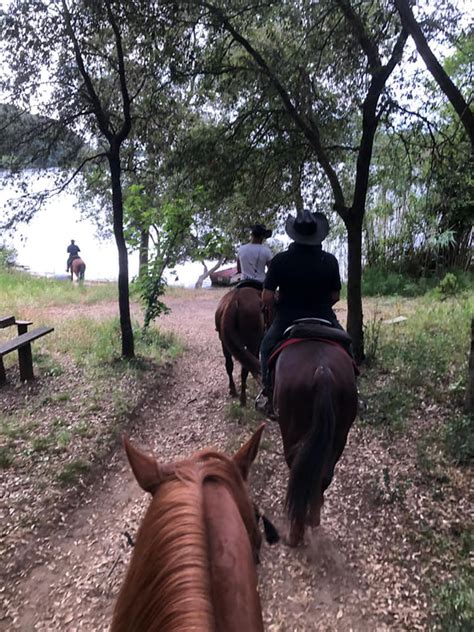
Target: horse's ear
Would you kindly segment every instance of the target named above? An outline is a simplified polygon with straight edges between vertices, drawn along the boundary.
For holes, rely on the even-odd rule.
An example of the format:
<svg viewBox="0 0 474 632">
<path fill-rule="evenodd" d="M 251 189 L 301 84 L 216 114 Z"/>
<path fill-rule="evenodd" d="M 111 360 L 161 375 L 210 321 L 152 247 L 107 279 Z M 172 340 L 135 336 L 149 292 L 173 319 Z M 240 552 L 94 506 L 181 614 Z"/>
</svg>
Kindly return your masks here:
<svg viewBox="0 0 474 632">
<path fill-rule="evenodd" d="M 239 469 L 244 480 L 247 480 L 250 468 L 257 455 L 262 434 L 266 424 L 263 422 L 253 435 L 239 450 L 234 456 L 233 459 Z"/>
<path fill-rule="evenodd" d="M 155 458 L 152 454 L 144 452 L 131 444 L 127 436 L 123 434 L 123 444 L 132 470 L 138 482 L 142 489 L 153 494 L 160 482 L 161 476 L 160 467 Z"/>
</svg>

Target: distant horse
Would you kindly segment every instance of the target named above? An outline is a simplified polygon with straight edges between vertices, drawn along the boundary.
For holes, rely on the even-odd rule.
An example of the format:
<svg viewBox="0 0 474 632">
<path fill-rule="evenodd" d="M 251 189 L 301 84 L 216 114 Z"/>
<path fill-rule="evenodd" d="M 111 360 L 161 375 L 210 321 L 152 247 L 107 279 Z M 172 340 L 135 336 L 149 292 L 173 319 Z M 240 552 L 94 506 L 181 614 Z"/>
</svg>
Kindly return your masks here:
<svg viewBox="0 0 474 632">
<path fill-rule="evenodd" d="M 75 274 L 78 281 L 84 280 L 84 276 L 86 265 L 80 257 L 76 257 L 71 263 L 70 269 L 71 271 L 71 281 L 73 281 L 73 274 Z"/>
<path fill-rule="evenodd" d="M 152 455 L 138 450 L 124 437 L 124 444 L 131 467 L 140 486 L 152 495 L 152 500 L 138 531 L 131 561 L 114 610 L 111 632 L 141 631 L 180 632 L 190 631 L 261 632 L 263 628 L 260 600 L 257 589 L 256 563 L 261 541 L 253 506 L 248 494 L 246 483 L 250 467 L 256 456 L 264 425 L 263 424 L 233 458 L 210 450 L 197 453 L 187 460 L 169 464 L 159 464 Z"/>
<path fill-rule="evenodd" d="M 320 513 L 324 501 L 323 494 L 331 483 L 335 466 L 341 455 L 345 446 L 349 430 L 356 416 L 358 396 L 352 359 L 344 349 L 331 341 L 306 339 L 287 345 L 277 357 L 274 376 L 274 408 L 277 413 L 283 441 L 285 458 L 290 470 L 286 504 L 290 524 L 289 543 L 295 547 L 303 538 L 305 525 L 316 526 L 320 525 Z"/>
<path fill-rule="evenodd" d="M 241 406 L 246 406 L 246 385 L 249 371 L 259 383 L 261 382 L 259 355 L 260 344 L 264 333 L 264 324 L 261 300 L 261 290 L 251 287 L 236 287 L 222 297 L 218 305 L 215 316 L 216 329 L 220 338 L 225 359 L 225 365 L 229 380 L 229 390 L 232 397 L 238 396 L 233 378 L 233 357 L 241 363 L 241 383 L 240 402 Z"/>
</svg>

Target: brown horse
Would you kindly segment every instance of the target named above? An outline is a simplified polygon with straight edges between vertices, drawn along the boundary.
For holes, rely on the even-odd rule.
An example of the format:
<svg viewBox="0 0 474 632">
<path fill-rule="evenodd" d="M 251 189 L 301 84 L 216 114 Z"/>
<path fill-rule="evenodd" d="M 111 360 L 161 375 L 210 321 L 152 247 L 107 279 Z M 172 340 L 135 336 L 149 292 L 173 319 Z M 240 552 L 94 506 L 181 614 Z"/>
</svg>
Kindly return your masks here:
<svg viewBox="0 0 474 632">
<path fill-rule="evenodd" d="M 124 438 L 125 447 L 131 467 L 140 486 L 152 494 L 153 498 L 137 534 L 133 556 L 116 604 L 111 628 L 111 632 L 181 632 L 192 631 L 263 632 L 261 608 L 257 587 L 256 563 L 261 540 L 253 507 L 245 483 L 252 463 L 256 456 L 264 425 L 263 424 L 233 458 L 208 450 L 195 454 L 188 460 L 166 465 L 158 464 L 154 457 L 135 448 Z"/>
<path fill-rule="evenodd" d="M 320 525 L 320 512 L 324 501 L 323 494 L 331 482 L 335 466 L 343 451 L 349 430 L 357 414 L 357 390 L 353 362 L 348 353 L 339 345 L 323 340 L 304 340 L 289 345 L 282 350 L 276 362 L 273 400 L 282 435 L 285 458 L 290 470 L 286 504 L 290 524 L 289 543 L 295 547 L 303 538 L 305 525 L 316 526 Z"/>
<path fill-rule="evenodd" d="M 225 359 L 225 365 L 229 380 L 229 390 L 232 397 L 238 396 L 233 378 L 233 357 L 241 363 L 241 383 L 240 402 L 241 406 L 246 406 L 246 384 L 249 371 L 260 385 L 260 372 L 259 351 L 264 332 L 264 324 L 261 301 L 261 291 L 253 287 L 237 287 L 224 295 L 218 305 L 215 316 L 216 329 L 220 338 Z"/>
<path fill-rule="evenodd" d="M 73 274 L 75 274 L 78 281 L 84 280 L 84 275 L 86 266 L 83 260 L 79 256 L 71 262 L 70 271 L 71 277 L 71 281 L 73 281 Z"/>
</svg>

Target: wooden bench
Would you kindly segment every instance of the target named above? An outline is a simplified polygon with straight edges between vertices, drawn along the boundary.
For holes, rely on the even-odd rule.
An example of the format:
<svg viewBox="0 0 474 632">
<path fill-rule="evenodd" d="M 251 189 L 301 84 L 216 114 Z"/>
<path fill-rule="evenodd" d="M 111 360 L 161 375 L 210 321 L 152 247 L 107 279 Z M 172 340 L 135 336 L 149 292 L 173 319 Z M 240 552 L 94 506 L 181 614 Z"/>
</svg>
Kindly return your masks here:
<svg viewBox="0 0 474 632">
<path fill-rule="evenodd" d="M 4 316 L 0 318 L 0 328 L 5 328 L 13 325 L 17 325 L 18 336 L 10 341 L 0 342 L 0 384 L 6 382 L 6 376 L 3 361 L 3 356 L 13 351 L 18 350 L 20 373 L 20 377 L 21 381 L 30 380 L 34 378 L 33 369 L 33 364 L 31 348 L 31 342 L 55 330 L 54 328 L 45 326 L 36 328 L 28 332 L 28 326 L 33 323 L 29 321 L 16 320 L 14 316 Z"/>
</svg>

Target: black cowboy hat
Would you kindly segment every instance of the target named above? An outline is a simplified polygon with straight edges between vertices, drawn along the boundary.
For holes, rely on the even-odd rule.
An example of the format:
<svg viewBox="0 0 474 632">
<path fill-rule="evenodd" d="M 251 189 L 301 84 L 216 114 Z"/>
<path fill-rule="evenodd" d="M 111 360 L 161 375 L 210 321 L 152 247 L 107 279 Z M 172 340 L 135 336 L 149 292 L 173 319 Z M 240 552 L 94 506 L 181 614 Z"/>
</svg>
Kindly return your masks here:
<svg viewBox="0 0 474 632">
<path fill-rule="evenodd" d="M 268 229 L 262 224 L 256 224 L 250 227 L 252 235 L 253 235 L 258 238 L 262 238 L 266 239 L 270 238 L 272 234 L 272 230 Z"/>
<path fill-rule="evenodd" d="M 325 215 L 320 212 L 312 212 L 305 209 L 295 217 L 289 215 L 286 221 L 285 229 L 288 236 L 297 243 L 308 245 L 320 245 L 329 233 L 329 224 Z"/>
</svg>

